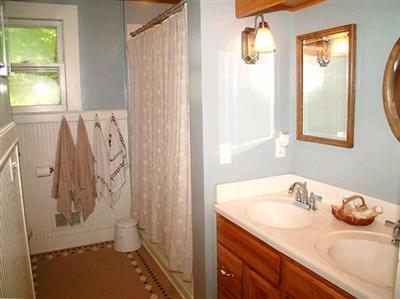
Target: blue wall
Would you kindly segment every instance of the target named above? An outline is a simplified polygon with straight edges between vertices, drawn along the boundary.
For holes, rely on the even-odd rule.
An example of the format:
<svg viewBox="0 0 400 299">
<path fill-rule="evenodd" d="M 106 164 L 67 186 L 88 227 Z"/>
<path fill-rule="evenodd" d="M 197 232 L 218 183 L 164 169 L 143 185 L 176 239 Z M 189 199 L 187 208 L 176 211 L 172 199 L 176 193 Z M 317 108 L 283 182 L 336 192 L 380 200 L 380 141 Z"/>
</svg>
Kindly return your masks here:
<svg viewBox="0 0 400 299">
<path fill-rule="evenodd" d="M 151 19 L 155 17 L 169 8 L 173 4 L 163 3 L 153 3 L 137 1 L 129 1 L 125 0 L 124 3 L 125 23 L 130 24 L 144 24 L 151 20 Z"/>
<path fill-rule="evenodd" d="M 288 83 L 290 72 L 288 58 L 291 54 L 290 34 L 292 19 L 288 12 L 269 14 L 268 21 L 274 32 L 277 50 L 273 61 L 262 55 L 257 65 L 245 65 L 241 57 L 241 32 L 246 27 L 254 27 L 254 18 L 235 19 L 235 6 L 233 1 L 191 1 L 188 7 L 189 39 L 191 118 L 193 221 L 194 234 L 195 292 L 195 298 L 215 298 L 215 275 L 216 229 L 213 205 L 215 201 L 215 184 L 275 175 L 289 172 L 292 150 L 288 150 L 288 157 L 281 159 L 274 159 L 275 143 L 274 136 L 280 130 L 290 128 L 289 104 L 290 90 Z M 221 165 L 219 158 L 219 145 L 228 141 L 239 150 L 234 151 L 231 164 Z M 275 92 L 272 115 L 269 114 L 270 105 L 263 97 L 264 92 L 268 93 L 272 88 Z M 272 68 L 275 76 L 273 85 L 266 75 Z M 246 139 L 247 135 L 260 137 Z M 259 121 L 263 117 L 267 122 Z"/>
<path fill-rule="evenodd" d="M 125 40 L 124 32 L 123 5 L 123 1 L 74 1 L 70 0 L 69 3 L 76 3 L 78 6 L 79 20 L 80 54 L 81 71 L 82 105 L 84 110 L 99 109 L 121 109 L 126 108 L 125 99 L 125 61 L 124 56 L 125 50 L 124 46 Z"/>
<path fill-rule="evenodd" d="M 318 180 L 389 201 L 400 203 L 400 144 L 391 131 L 385 116 L 382 97 L 382 86 L 384 70 L 388 56 L 395 42 L 400 36 L 400 1 L 365 1 L 361 4 L 357 1 L 329 1 L 301 10 L 294 14 L 294 36 L 291 37 L 293 50 L 296 35 L 352 23 L 357 25 L 356 73 L 355 114 L 355 133 L 354 148 L 348 149 L 313 143 L 297 141 L 293 144 L 295 154 L 291 168 L 293 172 Z M 291 71 L 290 82 L 296 82 L 295 50 L 291 54 Z M 295 110 L 291 109 L 292 133 L 295 134 Z M 295 98 L 293 95 L 290 99 L 290 106 L 295 108 Z M 296 89 L 292 83 L 291 89 Z"/>
<path fill-rule="evenodd" d="M 215 267 L 216 263 L 215 216 L 213 209 L 216 184 L 238 180 L 242 180 L 291 172 L 389 201 L 400 203 L 400 144 L 391 133 L 385 117 L 381 96 L 383 72 L 389 52 L 400 34 L 400 1 L 361 1 L 338 1 L 330 0 L 295 13 L 281 12 L 265 14 L 266 20 L 270 25 L 277 45 L 275 57 L 275 109 L 274 117 L 275 133 L 282 129 L 290 128 L 291 140 L 287 159 L 274 159 L 274 139 L 258 144 L 234 156 L 232 164 L 219 165 L 219 144 L 224 141 L 219 134 L 221 121 L 224 117 L 222 88 L 236 90 L 241 96 L 230 101 L 246 101 L 252 110 L 256 105 L 252 98 L 256 90 L 269 88 L 268 80 L 253 84 L 247 79 L 257 74 L 257 68 L 251 65 L 246 69 L 241 68 L 240 77 L 229 86 L 224 86 L 224 77 L 231 76 L 230 72 L 221 72 L 221 60 L 232 53 L 238 57 L 232 63 L 244 63 L 240 57 L 240 33 L 245 26 L 254 27 L 254 18 L 235 19 L 234 0 L 214 1 L 202 0 L 188 2 L 190 77 L 191 119 L 193 212 L 194 260 L 197 270 L 195 274 L 195 295 L 199 298 L 216 298 Z M 356 109 L 355 124 L 355 145 L 353 149 L 348 149 L 294 140 L 296 121 L 296 55 L 295 40 L 297 35 L 350 23 L 357 23 Z M 252 121 L 239 123 L 248 130 L 262 131 L 262 125 Z"/>
</svg>

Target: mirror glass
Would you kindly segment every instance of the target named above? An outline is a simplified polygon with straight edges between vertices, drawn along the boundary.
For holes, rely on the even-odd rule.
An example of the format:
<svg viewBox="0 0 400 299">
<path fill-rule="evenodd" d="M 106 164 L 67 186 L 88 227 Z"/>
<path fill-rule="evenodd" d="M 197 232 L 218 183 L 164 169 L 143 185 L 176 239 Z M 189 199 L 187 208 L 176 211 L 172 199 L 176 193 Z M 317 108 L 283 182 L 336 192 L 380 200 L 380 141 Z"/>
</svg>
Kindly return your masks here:
<svg viewBox="0 0 400 299">
<path fill-rule="evenodd" d="M 388 121 L 392 131 L 400 142 L 400 38 L 395 44 L 390 54 L 386 65 L 383 83 L 383 96 L 385 111 Z"/>
<path fill-rule="evenodd" d="M 353 116 L 354 98 L 352 93 L 353 55 L 354 41 L 353 36 L 354 24 L 299 36 L 297 37 L 298 79 L 298 139 L 349 147 L 353 145 Z"/>
</svg>

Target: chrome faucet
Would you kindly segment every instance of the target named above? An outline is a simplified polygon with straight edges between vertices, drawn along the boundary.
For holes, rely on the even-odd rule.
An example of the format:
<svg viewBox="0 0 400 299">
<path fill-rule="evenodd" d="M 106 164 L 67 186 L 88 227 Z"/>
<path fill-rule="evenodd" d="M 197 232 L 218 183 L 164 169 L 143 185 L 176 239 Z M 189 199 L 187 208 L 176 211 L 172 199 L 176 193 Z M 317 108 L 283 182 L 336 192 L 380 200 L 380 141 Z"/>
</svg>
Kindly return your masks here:
<svg viewBox="0 0 400 299">
<path fill-rule="evenodd" d="M 294 191 L 295 193 L 295 198 L 296 202 L 299 202 L 304 204 L 308 204 L 308 193 L 307 184 L 305 181 L 304 183 L 298 182 L 294 182 L 289 188 L 288 192 L 289 194 L 293 194 Z"/>
<path fill-rule="evenodd" d="M 311 192 L 309 197 L 308 194 L 307 183 L 295 182 L 289 188 L 288 193 L 292 195 L 294 191 L 295 193 L 295 200 L 294 204 L 302 208 L 315 210 L 317 209 L 316 205 L 316 201 L 321 201 L 322 197 Z"/>
<path fill-rule="evenodd" d="M 399 246 L 400 244 L 400 220 L 396 223 L 389 220 L 386 220 L 385 223 L 385 225 L 393 227 L 393 231 L 392 235 L 393 239 L 392 239 L 391 243 L 397 246 Z"/>
</svg>

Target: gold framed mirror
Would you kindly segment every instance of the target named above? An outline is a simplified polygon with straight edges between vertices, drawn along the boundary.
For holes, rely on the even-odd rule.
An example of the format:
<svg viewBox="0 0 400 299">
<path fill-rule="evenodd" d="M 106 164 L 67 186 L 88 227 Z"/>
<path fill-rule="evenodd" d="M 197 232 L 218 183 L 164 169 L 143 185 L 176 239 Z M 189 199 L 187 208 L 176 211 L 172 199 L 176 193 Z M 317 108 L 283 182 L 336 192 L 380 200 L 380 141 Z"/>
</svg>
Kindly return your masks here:
<svg viewBox="0 0 400 299">
<path fill-rule="evenodd" d="M 391 129 L 395 136 L 400 142 L 400 37 L 395 44 L 390 54 L 386 65 L 383 82 L 383 98 L 385 113 Z"/>
<path fill-rule="evenodd" d="M 297 46 L 296 50 L 297 58 L 297 140 L 321 143 L 349 148 L 353 147 L 354 139 L 354 134 L 355 74 L 356 24 L 351 24 L 320 31 L 297 36 Z"/>
</svg>

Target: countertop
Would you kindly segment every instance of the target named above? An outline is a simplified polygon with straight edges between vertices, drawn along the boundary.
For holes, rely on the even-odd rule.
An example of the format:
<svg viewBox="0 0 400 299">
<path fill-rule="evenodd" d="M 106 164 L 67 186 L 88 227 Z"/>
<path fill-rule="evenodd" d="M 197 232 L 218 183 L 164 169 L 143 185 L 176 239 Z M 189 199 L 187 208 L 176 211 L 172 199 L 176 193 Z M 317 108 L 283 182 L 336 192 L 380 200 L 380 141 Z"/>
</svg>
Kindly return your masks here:
<svg viewBox="0 0 400 299">
<path fill-rule="evenodd" d="M 290 203 L 294 201 L 286 192 L 277 193 L 234 200 L 215 204 L 214 207 L 216 212 L 289 257 L 358 298 L 393 298 L 394 289 L 387 287 L 380 287 L 345 272 L 334 267 L 322 258 L 318 253 L 315 245 L 319 237 L 329 233 L 344 231 L 357 231 L 370 232 L 384 234 L 390 237 L 393 230 L 382 223 L 375 222 L 368 226 L 352 226 L 340 221 L 333 217 L 330 211 L 330 205 L 322 202 L 317 204 L 319 208 L 315 211 L 305 211 L 310 214 L 313 222 L 309 225 L 301 228 L 289 229 L 275 228 L 258 223 L 249 217 L 246 212 L 246 207 L 250 204 L 265 201 L 274 201 Z M 397 260 L 393 260 L 393 271 L 396 271 Z"/>
</svg>

